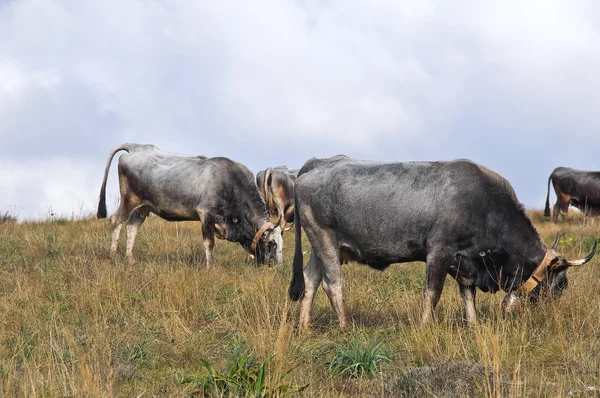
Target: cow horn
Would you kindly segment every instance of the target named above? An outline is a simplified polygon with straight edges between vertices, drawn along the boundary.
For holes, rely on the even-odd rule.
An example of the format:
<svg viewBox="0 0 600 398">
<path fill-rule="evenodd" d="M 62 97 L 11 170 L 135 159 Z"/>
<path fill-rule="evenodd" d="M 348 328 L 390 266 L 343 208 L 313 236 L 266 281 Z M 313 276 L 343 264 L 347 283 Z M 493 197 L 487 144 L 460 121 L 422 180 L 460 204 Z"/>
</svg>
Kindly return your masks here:
<svg viewBox="0 0 600 398">
<path fill-rule="evenodd" d="M 551 248 L 553 250 L 555 250 L 557 248 L 559 241 L 560 236 L 560 232 L 561 231 L 557 232 L 557 235 L 555 240 Z"/>
<path fill-rule="evenodd" d="M 598 241 L 596 240 L 593 247 L 592 251 L 583 259 L 575 260 L 568 260 L 566 261 L 567 265 L 572 266 L 578 266 L 583 265 L 591 260 L 594 255 L 595 255 Z"/>
<path fill-rule="evenodd" d="M 282 220 L 282 216 L 280 214 L 279 217 L 275 224 L 270 228 L 274 229 L 277 228 L 280 224 Z"/>
</svg>

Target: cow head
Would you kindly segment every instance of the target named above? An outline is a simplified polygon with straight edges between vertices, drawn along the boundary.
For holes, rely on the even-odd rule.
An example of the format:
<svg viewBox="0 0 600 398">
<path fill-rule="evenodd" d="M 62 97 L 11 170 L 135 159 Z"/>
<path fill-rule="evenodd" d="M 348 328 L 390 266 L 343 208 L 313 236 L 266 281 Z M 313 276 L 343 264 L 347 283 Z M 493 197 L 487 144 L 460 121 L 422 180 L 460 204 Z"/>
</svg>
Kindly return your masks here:
<svg viewBox="0 0 600 398">
<path fill-rule="evenodd" d="M 595 254 L 597 246 L 597 242 L 595 242 L 591 252 L 585 258 L 576 260 L 569 260 L 555 252 L 559 239 L 558 235 L 551 249 L 547 250 L 545 257 L 533 272 L 531 276 L 517 290 L 507 293 L 502 302 L 502 311 L 504 315 L 509 313 L 527 298 L 532 302 L 537 302 L 541 295 L 547 295 L 555 298 L 559 297 L 568 285 L 567 271 L 569 267 L 583 265 L 591 260 Z"/>
<path fill-rule="evenodd" d="M 252 255 L 255 255 L 257 262 L 261 264 L 266 264 L 269 266 L 282 263 L 282 248 L 283 244 L 281 228 L 279 226 L 281 219 L 279 219 L 275 225 L 268 221 L 257 231 L 250 247 L 250 251 Z"/>
</svg>

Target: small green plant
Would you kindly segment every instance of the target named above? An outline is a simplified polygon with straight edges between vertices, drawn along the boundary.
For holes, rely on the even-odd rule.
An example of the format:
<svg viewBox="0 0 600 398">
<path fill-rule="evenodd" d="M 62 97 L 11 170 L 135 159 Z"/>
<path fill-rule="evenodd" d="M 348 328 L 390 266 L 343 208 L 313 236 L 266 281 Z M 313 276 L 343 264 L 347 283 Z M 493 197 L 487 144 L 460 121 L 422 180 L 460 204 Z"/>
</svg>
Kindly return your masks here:
<svg viewBox="0 0 600 398">
<path fill-rule="evenodd" d="M 146 346 L 146 342 L 142 342 L 141 344 L 126 347 L 126 355 L 129 361 L 134 362 L 140 362 L 146 360 L 148 357 Z"/>
<path fill-rule="evenodd" d="M 588 236 L 587 236 L 584 241 L 585 249 L 586 253 L 589 253 L 592 249 L 595 242 L 596 242 L 600 243 L 600 239 L 597 235 L 593 234 Z"/>
<path fill-rule="evenodd" d="M 200 360 L 209 373 L 206 377 L 186 377 L 179 381 L 182 383 L 193 383 L 202 390 L 195 392 L 197 396 L 200 392 L 205 396 L 234 396 L 267 397 L 280 396 L 302 391 L 308 387 L 308 384 L 304 386 L 293 386 L 282 383 L 283 379 L 294 369 L 289 369 L 274 377 L 269 375 L 268 368 L 274 356 L 271 356 L 261 363 L 257 363 L 255 355 L 251 354 L 242 354 L 226 375 L 218 373 L 208 361 L 202 359 Z"/>
<path fill-rule="evenodd" d="M 334 344 L 334 355 L 331 361 L 327 365 L 331 371 L 342 376 L 358 377 L 364 374 L 369 378 L 376 377 L 381 363 L 390 363 L 392 358 L 382 351 L 383 342 L 378 338 L 374 338 L 365 343 L 362 337 L 354 336 L 347 345 L 339 343 Z"/>
<path fill-rule="evenodd" d="M 559 246 L 563 246 L 567 247 L 572 245 L 575 241 L 575 240 L 573 236 L 565 236 L 559 240 Z"/>
</svg>

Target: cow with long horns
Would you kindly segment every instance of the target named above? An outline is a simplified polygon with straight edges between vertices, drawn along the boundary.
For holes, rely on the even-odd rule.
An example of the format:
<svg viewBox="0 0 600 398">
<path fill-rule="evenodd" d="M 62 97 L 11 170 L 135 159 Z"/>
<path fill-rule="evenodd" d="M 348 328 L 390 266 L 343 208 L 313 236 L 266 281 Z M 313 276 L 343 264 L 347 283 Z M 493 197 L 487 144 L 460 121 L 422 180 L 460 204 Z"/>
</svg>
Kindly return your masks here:
<svg viewBox="0 0 600 398">
<path fill-rule="evenodd" d="M 310 309 L 319 283 L 324 289 L 343 327 L 348 321 L 342 299 L 342 284 L 341 263 L 355 261 L 382 270 L 394 263 L 424 261 L 426 265 L 422 322 L 430 321 L 441 294 L 446 275 L 450 275 L 457 281 L 466 310 L 466 319 L 470 324 L 476 321 L 475 298 L 477 288 L 485 292 L 507 291 L 501 307 L 506 314 L 526 298 L 534 299 L 544 288 L 558 296 L 567 285 L 567 268 L 587 263 L 595 253 L 596 245 L 587 257 L 581 260 L 570 261 L 554 251 L 556 244 L 548 250 L 524 210 L 508 181 L 490 169 L 467 160 L 443 162 L 376 163 L 355 160 L 342 155 L 326 159 L 310 159 L 300 170 L 295 187 L 295 220 L 296 236 L 293 275 L 288 294 L 292 300 L 302 299 L 300 306 L 300 329 L 307 328 L 310 318 Z M 310 258 L 304 270 L 301 242 L 301 226 L 305 231 L 312 247 Z"/>
<path fill-rule="evenodd" d="M 281 225 L 282 232 L 287 231 L 293 227 L 294 213 L 294 186 L 296 178 L 297 170 L 291 170 L 284 166 L 277 166 L 279 167 L 268 168 L 257 173 L 256 180 L 259 191 L 266 202 L 271 216 L 282 220 Z"/>
<path fill-rule="evenodd" d="M 208 158 L 201 156 L 188 156 L 163 151 L 154 146 L 128 143 L 115 148 L 109 156 L 101 188 L 97 217 L 104 219 L 107 215 L 105 199 L 108 173 L 114 155 L 121 150 L 128 152 L 119 157 L 118 170 L 120 193 L 120 206 L 110 219 L 113 229 L 110 253 L 115 254 L 122 225 L 127 224 L 127 235 L 126 258 L 134 263 L 133 248 L 138 229 L 151 211 L 167 221 L 197 220 L 201 222 L 207 267 L 213 266 L 214 237 L 240 243 L 245 250 L 256 257 L 259 263 L 273 264 L 282 262 L 282 240 L 279 222 L 272 224 L 269 219 L 265 202 L 261 197 L 255 184 L 253 173 L 244 165 L 223 157 Z"/>
<path fill-rule="evenodd" d="M 550 186 L 552 183 L 557 199 L 553 209 L 552 218 L 553 222 L 558 222 L 558 218 L 562 211 L 566 217 L 570 205 L 576 207 L 587 215 L 596 216 L 600 216 L 600 171 L 585 171 L 564 167 L 557 167 L 551 174 L 548 180 L 548 187 L 544 215 L 550 218 Z"/>
</svg>

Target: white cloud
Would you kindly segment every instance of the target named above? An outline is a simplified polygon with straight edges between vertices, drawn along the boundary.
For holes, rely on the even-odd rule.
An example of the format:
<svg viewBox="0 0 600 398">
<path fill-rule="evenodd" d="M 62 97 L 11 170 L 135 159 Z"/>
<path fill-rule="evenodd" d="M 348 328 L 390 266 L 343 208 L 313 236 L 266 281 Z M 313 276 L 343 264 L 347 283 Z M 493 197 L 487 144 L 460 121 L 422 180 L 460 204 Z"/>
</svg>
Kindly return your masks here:
<svg viewBox="0 0 600 398">
<path fill-rule="evenodd" d="M 474 158 L 508 177 L 527 206 L 538 206 L 541 190 L 550 171 L 559 164 L 598 170 L 593 148 L 600 143 L 600 120 L 594 115 L 600 104 L 600 84 L 596 76 L 600 66 L 600 5 L 592 1 L 383 1 L 278 1 L 232 2 L 206 1 L 75 1 L 24 0 L 0 4 L 0 161 L 17 169 L 22 165 L 32 177 L 0 181 L 7 192 L 0 205 L 19 205 L 26 214 L 43 213 L 58 200 L 56 191 L 67 191 L 60 206 L 79 208 L 78 199 L 93 208 L 107 154 L 125 140 L 152 143 L 166 150 L 196 154 L 229 156 L 257 170 L 272 163 L 298 166 L 310 157 L 346 153 L 359 158 L 388 160 Z M 90 173 L 71 186 L 64 167 L 41 181 L 45 164 L 58 157 L 68 160 L 73 168 Z M 42 183 L 61 188 L 41 190 L 37 202 L 27 200 L 30 190 Z M 117 183 L 109 179 L 109 190 Z"/>
</svg>

